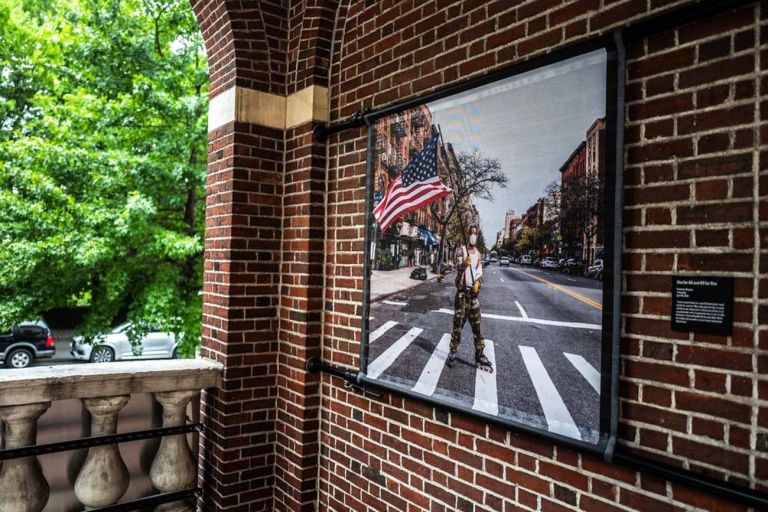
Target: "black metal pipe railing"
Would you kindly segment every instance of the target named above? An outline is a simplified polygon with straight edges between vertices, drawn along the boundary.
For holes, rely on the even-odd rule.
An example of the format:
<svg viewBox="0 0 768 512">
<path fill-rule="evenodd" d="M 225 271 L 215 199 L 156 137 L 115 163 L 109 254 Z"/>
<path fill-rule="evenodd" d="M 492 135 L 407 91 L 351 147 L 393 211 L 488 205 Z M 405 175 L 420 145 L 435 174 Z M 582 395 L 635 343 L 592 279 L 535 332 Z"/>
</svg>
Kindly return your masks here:
<svg viewBox="0 0 768 512">
<path fill-rule="evenodd" d="M 312 372 L 320 371 L 340 378 L 347 382 L 353 383 L 357 383 L 358 372 L 351 371 L 330 365 L 317 358 L 312 358 L 307 361 L 306 367 L 307 371 Z"/>
<path fill-rule="evenodd" d="M 88 437 L 58 442 L 0 450 L 0 461 L 36 456 L 101 446 L 197 432 L 202 432 L 204 427 L 202 423 L 188 423 L 182 426 L 166 427 L 130 432 Z M 125 512 L 178 501 L 184 501 L 199 497 L 202 491 L 200 487 L 192 487 L 181 491 L 157 494 L 101 508 L 89 509 L 89 512 Z"/>
<path fill-rule="evenodd" d="M 107 445 L 189 433 L 202 431 L 203 425 L 199 423 L 190 423 L 182 426 L 166 427 L 147 430 L 81 438 L 77 439 L 51 443 L 0 450 L 0 461 L 35 456 Z"/>
<path fill-rule="evenodd" d="M 174 492 L 157 494 L 134 500 L 105 507 L 93 509 L 88 509 L 88 512 L 127 512 L 142 509 L 153 506 L 180 501 L 187 501 L 191 499 L 197 499 L 201 494 L 201 488 L 195 487 L 190 489 Z"/>
</svg>

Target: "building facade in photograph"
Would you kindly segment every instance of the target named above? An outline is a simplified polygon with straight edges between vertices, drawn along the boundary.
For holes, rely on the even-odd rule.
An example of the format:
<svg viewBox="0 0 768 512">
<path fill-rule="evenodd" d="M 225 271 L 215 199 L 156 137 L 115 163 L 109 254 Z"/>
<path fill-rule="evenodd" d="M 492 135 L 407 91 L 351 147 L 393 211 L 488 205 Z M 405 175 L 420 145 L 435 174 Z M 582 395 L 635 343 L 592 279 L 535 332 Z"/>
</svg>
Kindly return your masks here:
<svg viewBox="0 0 768 512">
<path fill-rule="evenodd" d="M 421 151 L 434 132 L 431 113 L 426 104 L 386 119 L 378 123 L 375 151 L 374 182 L 374 205 L 378 204 L 383 198 L 392 180 L 396 178 L 416 155 Z M 405 216 L 382 233 L 377 225 L 374 237 L 376 245 L 373 268 L 377 270 L 393 270 L 399 268 L 435 264 L 440 236 L 440 226 L 429 208 L 421 208 Z M 444 201 L 437 201 L 433 208 L 439 213 L 445 205 Z"/>
<path fill-rule="evenodd" d="M 592 264 L 594 260 L 602 257 L 603 247 L 603 225 L 600 220 L 603 206 L 602 195 L 605 179 L 605 118 L 597 118 L 587 131 L 585 139 L 578 146 L 560 168 L 560 221 L 561 247 L 565 257 L 579 258 L 587 265 Z"/>
</svg>

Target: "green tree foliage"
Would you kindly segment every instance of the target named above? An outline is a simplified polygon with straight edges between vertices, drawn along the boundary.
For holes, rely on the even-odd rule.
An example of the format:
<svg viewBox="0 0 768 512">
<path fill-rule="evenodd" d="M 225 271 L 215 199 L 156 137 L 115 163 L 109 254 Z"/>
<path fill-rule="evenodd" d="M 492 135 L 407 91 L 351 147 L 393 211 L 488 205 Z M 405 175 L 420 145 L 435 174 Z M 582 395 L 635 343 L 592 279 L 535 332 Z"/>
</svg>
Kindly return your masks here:
<svg viewBox="0 0 768 512">
<path fill-rule="evenodd" d="M 207 71 L 201 36 L 187 0 L 0 0 L 0 151 L 0 326 L 5 327 L 53 308 L 79 304 L 90 306 L 82 332 L 89 340 L 106 331 L 121 314 L 139 326 L 134 335 L 137 340 L 150 325 L 185 335 L 182 351 L 189 353 L 198 342 L 200 333 L 207 105 Z"/>
</svg>

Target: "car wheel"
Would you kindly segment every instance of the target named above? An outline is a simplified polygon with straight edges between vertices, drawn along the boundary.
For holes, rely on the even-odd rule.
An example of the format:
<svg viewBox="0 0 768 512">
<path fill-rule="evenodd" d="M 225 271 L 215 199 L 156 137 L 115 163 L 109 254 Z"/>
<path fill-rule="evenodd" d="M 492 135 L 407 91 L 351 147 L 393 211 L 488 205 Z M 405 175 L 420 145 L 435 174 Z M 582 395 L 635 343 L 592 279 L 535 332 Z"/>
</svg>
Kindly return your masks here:
<svg viewBox="0 0 768 512">
<path fill-rule="evenodd" d="M 104 346 L 99 346 L 92 351 L 91 356 L 91 362 L 101 363 L 102 362 L 110 362 L 114 361 L 114 353 L 112 349 L 108 347 Z"/>
<path fill-rule="evenodd" d="M 180 359 L 180 357 L 178 353 L 178 349 L 176 348 L 174 348 L 174 349 L 171 356 L 172 359 Z"/>
<path fill-rule="evenodd" d="M 10 352 L 6 357 L 6 366 L 10 368 L 25 368 L 29 366 L 33 362 L 34 358 L 33 354 L 29 350 L 25 349 L 17 349 Z"/>
</svg>

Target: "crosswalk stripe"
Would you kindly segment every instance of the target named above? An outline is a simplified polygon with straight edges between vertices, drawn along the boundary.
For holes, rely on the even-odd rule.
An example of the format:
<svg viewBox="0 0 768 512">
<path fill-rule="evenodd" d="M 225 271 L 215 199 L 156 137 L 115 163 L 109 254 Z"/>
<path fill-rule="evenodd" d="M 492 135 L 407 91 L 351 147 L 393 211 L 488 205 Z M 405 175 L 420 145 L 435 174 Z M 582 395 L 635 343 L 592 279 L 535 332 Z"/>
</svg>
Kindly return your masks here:
<svg viewBox="0 0 768 512">
<path fill-rule="evenodd" d="M 497 372 L 495 357 L 494 343 L 490 340 L 485 340 L 485 355 L 491 362 L 495 370 L 492 374 L 478 368 L 476 372 L 474 403 L 472 409 L 492 415 L 498 415 L 498 401 L 497 382 L 496 378 Z"/>
<path fill-rule="evenodd" d="M 546 419 L 549 431 L 569 437 L 581 440 L 581 434 L 561 397 L 543 365 L 535 349 L 531 347 L 521 345 L 519 347 L 525 365 L 531 379 Z"/>
<path fill-rule="evenodd" d="M 446 333 L 442 337 L 423 370 L 416 384 L 411 390 L 427 396 L 431 396 L 435 390 L 445 364 L 448 352 L 451 335 Z"/>
<path fill-rule="evenodd" d="M 480 317 L 484 318 L 529 323 L 535 324 L 556 326 L 592 330 L 598 330 L 602 329 L 602 325 L 574 322 L 566 322 L 532 318 L 525 318 L 486 313 L 482 313 Z M 432 310 L 434 312 L 454 315 L 454 310 L 447 308 L 441 308 L 437 310 Z"/>
<path fill-rule="evenodd" d="M 600 393 L 600 373 L 591 365 L 590 365 L 583 356 L 567 353 L 563 353 L 571 363 L 587 381 L 599 395 Z"/>
<path fill-rule="evenodd" d="M 412 328 L 387 349 L 377 358 L 368 365 L 367 374 L 369 378 L 376 378 L 384 372 L 389 367 L 410 344 L 416 338 L 423 332 L 423 329 L 417 328 Z"/>
<path fill-rule="evenodd" d="M 397 322 L 391 320 L 386 322 L 378 328 L 369 334 L 369 338 L 368 340 L 370 344 L 380 337 L 387 331 L 396 325 L 397 325 Z"/>
</svg>

